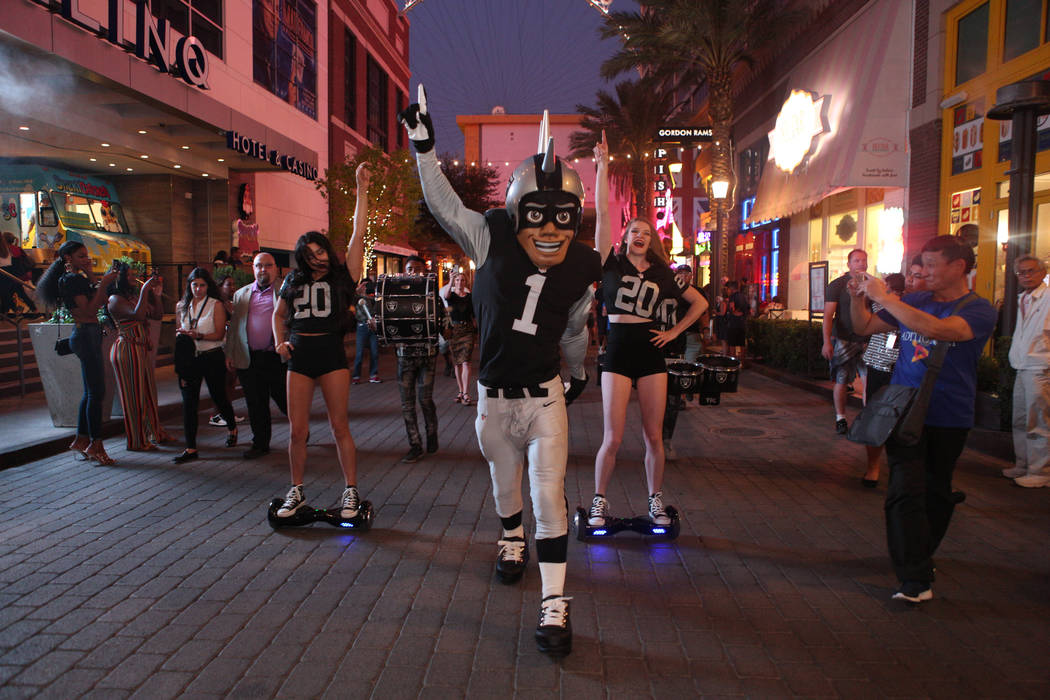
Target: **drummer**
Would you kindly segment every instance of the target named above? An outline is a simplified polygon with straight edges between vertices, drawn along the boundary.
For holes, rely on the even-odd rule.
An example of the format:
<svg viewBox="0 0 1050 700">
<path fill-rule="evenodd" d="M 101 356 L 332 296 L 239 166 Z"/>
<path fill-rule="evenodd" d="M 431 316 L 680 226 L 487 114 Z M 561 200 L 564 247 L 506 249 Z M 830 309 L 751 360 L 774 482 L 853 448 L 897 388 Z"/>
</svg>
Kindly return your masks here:
<svg viewBox="0 0 1050 700">
<path fill-rule="evenodd" d="M 669 265 L 662 241 L 649 220 L 637 218 L 628 222 L 619 246 L 605 253 L 602 286 L 610 326 L 601 378 L 603 403 L 604 435 L 595 463 L 595 493 L 589 513 L 589 526 L 598 527 L 605 525 L 609 505 L 605 494 L 615 466 L 616 456 L 623 437 L 632 382 L 636 383 L 646 452 L 644 460 L 648 490 L 648 515 L 654 525 L 670 525 L 661 493 L 665 458 L 662 431 L 667 395 L 667 375 L 663 348 L 699 320 L 707 306 L 705 298 L 692 286 L 680 287 Z M 672 299 L 689 304 L 689 310 L 666 330 L 658 330 L 656 319 L 663 302 Z"/>
<path fill-rule="evenodd" d="M 437 352 L 436 343 L 400 344 L 396 345 L 397 369 L 403 419 L 409 443 L 409 450 L 400 461 L 413 464 L 423 458 L 424 450 L 417 419 L 416 406 L 417 397 L 423 416 L 426 435 L 426 454 L 432 454 L 438 450 L 438 419 L 433 394 Z M 427 273 L 424 259 L 413 254 L 405 260 L 405 274 L 412 276 L 421 276 Z M 437 304 L 440 314 L 445 313 L 443 304 Z"/>
</svg>

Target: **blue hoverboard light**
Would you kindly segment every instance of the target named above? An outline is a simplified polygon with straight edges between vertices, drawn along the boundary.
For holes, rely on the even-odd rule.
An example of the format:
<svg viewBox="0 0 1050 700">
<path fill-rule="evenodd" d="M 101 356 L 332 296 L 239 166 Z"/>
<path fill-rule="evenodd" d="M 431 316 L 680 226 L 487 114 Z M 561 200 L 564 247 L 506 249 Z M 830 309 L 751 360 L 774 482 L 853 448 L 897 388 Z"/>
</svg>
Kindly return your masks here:
<svg viewBox="0 0 1050 700">
<path fill-rule="evenodd" d="M 662 527 L 655 527 L 650 531 L 654 534 L 666 534 L 666 529 Z"/>
<path fill-rule="evenodd" d="M 603 529 L 597 529 L 592 532 L 592 535 L 597 536 L 605 535 L 608 534 L 607 530 Z"/>
<path fill-rule="evenodd" d="M 340 527 L 347 528 L 352 528 L 354 527 L 354 523 L 350 522 L 343 522 L 339 523 Z"/>
</svg>

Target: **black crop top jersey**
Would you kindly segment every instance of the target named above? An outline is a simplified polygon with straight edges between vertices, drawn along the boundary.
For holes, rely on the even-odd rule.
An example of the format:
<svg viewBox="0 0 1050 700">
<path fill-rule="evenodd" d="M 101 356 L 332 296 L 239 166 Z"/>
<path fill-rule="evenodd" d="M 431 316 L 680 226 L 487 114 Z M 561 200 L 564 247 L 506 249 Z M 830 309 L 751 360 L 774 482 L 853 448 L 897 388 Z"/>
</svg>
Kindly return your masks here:
<svg viewBox="0 0 1050 700">
<path fill-rule="evenodd" d="M 626 256 L 613 252 L 607 257 L 602 274 L 602 286 L 606 310 L 609 315 L 618 314 L 629 314 L 648 319 L 656 319 L 661 303 L 668 298 L 680 299 L 684 291 L 678 285 L 670 268 L 665 265 L 653 263 L 645 271 L 640 273 Z"/>
<path fill-rule="evenodd" d="M 468 291 L 465 295 L 461 296 L 450 290 L 447 300 L 449 316 L 452 322 L 459 323 L 473 321 L 474 317 L 472 293 Z"/>
<path fill-rule="evenodd" d="M 538 384 L 556 376 L 560 369 L 560 340 L 568 325 L 570 310 L 600 277 L 600 260 L 596 251 L 581 243 L 572 240 L 564 261 L 540 273 L 518 242 L 505 209 L 494 209 L 485 214 L 490 240 L 487 258 L 477 272 L 472 295 L 480 333 L 480 382 L 489 387 L 508 387 Z"/>
<path fill-rule="evenodd" d="M 59 293 L 67 309 L 73 310 L 77 305 L 74 299 L 78 296 L 86 296 L 90 299 L 95 294 L 95 288 L 83 275 L 76 273 L 65 273 L 59 279 Z"/>
<path fill-rule="evenodd" d="M 278 295 L 288 304 L 288 326 L 291 331 L 305 333 L 346 333 L 350 324 L 350 308 L 355 296 L 356 283 L 343 265 L 337 265 L 325 277 L 300 285 L 294 284 L 295 272 L 290 273 L 285 279 Z"/>
</svg>

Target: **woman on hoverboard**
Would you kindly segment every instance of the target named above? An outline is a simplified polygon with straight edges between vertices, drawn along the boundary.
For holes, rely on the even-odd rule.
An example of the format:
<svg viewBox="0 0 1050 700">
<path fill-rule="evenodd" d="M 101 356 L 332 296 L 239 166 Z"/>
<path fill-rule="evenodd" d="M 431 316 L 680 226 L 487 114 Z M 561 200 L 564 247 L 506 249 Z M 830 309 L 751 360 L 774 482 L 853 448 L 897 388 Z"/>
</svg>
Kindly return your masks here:
<svg viewBox="0 0 1050 700">
<path fill-rule="evenodd" d="M 371 176 L 367 165 L 362 163 L 356 170 L 357 194 L 353 233 L 347 246 L 345 266 L 340 263 L 328 237 L 315 231 L 303 234 L 297 242 L 294 253 L 297 269 L 285 278 L 273 316 L 275 349 L 288 364 L 287 383 L 287 403 L 290 426 L 289 457 L 292 485 L 277 512 L 277 518 L 292 518 L 306 503 L 303 487 L 310 409 L 316 384 L 320 385 L 346 486 L 341 499 L 340 517 L 345 520 L 357 517 L 361 503 L 356 483 L 356 448 L 349 429 L 347 411 L 350 377 L 343 337 L 349 329 L 349 310 L 363 265 L 364 235 L 367 228 L 367 192 Z"/>
</svg>

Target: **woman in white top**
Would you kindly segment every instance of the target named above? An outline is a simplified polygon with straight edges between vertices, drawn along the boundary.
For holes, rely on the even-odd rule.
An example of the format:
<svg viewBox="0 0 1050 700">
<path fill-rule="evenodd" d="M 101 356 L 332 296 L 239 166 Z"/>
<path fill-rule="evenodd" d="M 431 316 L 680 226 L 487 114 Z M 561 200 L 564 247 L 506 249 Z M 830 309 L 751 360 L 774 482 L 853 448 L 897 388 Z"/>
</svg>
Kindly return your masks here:
<svg viewBox="0 0 1050 700">
<path fill-rule="evenodd" d="M 223 346 L 226 330 L 227 314 L 217 287 L 208 271 L 197 267 L 189 274 L 185 295 L 176 308 L 178 323 L 177 334 L 189 337 L 194 341 L 196 353 L 191 364 L 179 377 L 179 384 L 183 399 L 183 416 L 186 444 L 186 450 L 174 459 L 174 463 L 181 464 L 198 458 L 196 439 L 198 424 L 199 399 L 202 380 L 207 383 L 210 395 L 229 429 L 226 447 L 236 446 L 238 435 L 233 411 L 225 386 L 225 359 Z"/>
</svg>

